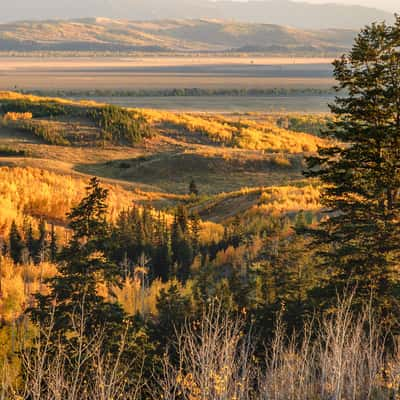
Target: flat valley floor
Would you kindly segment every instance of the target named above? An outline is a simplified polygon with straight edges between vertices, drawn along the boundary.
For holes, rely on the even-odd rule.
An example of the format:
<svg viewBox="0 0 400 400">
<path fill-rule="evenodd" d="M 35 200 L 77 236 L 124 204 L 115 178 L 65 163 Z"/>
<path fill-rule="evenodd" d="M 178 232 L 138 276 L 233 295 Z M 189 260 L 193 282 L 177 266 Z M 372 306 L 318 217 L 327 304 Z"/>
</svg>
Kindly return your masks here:
<svg viewBox="0 0 400 400">
<path fill-rule="evenodd" d="M 208 89 L 272 89 L 276 88 L 289 89 L 327 89 L 333 86 L 331 58 L 284 58 L 254 57 L 243 55 L 234 57 L 188 56 L 85 57 L 0 57 L 0 90 L 33 90 L 54 91 L 58 90 L 79 91 L 106 90 L 114 91 L 123 90 L 157 90 L 191 88 Z M 96 100 L 134 107 L 167 109 L 171 110 L 231 112 L 264 111 L 284 111 L 317 112 L 327 111 L 327 103 L 332 99 L 326 96 L 297 96 L 248 96 L 234 97 L 230 96 L 172 97 L 160 97 L 96 98 Z"/>
</svg>

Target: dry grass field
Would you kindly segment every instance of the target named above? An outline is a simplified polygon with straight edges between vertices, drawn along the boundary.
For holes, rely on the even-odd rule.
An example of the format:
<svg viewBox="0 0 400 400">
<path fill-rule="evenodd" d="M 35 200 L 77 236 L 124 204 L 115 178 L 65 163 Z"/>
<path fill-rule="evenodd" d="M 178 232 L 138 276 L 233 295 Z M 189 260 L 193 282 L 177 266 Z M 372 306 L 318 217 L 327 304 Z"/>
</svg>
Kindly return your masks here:
<svg viewBox="0 0 400 400">
<path fill-rule="evenodd" d="M 294 64 L 301 65 L 329 64 L 333 61 L 331 58 L 315 57 L 269 57 L 243 54 L 239 56 L 218 56 L 208 55 L 204 56 L 200 55 L 188 56 L 165 56 L 153 55 L 125 57 L 54 57 L 46 58 L 45 67 L 49 69 L 63 69 L 67 65 L 69 69 L 95 68 L 116 68 L 139 67 L 164 67 L 193 65 L 197 66 L 212 65 L 219 65 L 223 64 L 230 65 L 290 65 Z M 44 69 L 43 58 L 36 55 L 24 57 L 13 57 L 1 56 L 0 71 L 11 71 L 17 69 Z"/>
</svg>

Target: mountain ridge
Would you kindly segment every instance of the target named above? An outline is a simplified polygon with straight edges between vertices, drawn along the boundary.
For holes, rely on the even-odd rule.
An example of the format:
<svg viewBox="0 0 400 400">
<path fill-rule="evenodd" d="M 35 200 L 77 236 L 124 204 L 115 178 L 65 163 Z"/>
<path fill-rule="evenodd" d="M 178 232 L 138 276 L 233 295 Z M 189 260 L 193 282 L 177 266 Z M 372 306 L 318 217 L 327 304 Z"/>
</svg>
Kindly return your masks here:
<svg viewBox="0 0 400 400">
<path fill-rule="evenodd" d="M 29 0 L 15 0 L 3 5 L 0 17 L 0 22 L 7 22 L 19 20 L 90 17 L 98 16 L 118 19 L 123 18 L 134 20 L 183 19 L 215 18 L 242 22 L 261 23 L 272 23 L 306 29 L 336 28 L 345 29 L 358 29 L 365 25 L 378 20 L 393 20 L 393 15 L 385 11 L 363 6 L 342 5 L 333 3 L 323 4 L 314 4 L 303 2 L 296 2 L 289 0 L 267 0 L 243 2 L 236 2 L 229 0 L 218 1 L 202 0 L 165 0 L 161 2 L 157 0 L 87 0 L 83 2 L 78 0 L 36 0 L 34 4 Z"/>
<path fill-rule="evenodd" d="M 311 53 L 338 53 L 350 47 L 357 31 L 332 29 L 316 30 L 305 30 L 273 24 L 261 24 L 243 23 L 213 19 L 141 21 L 120 20 L 104 18 L 86 18 L 84 19 L 34 21 L 0 24 L 0 51 L 31 51 L 38 50 L 61 51 L 143 51 L 190 52 L 194 51 L 227 52 L 236 51 L 257 52 L 296 53 L 300 52 Z"/>
</svg>

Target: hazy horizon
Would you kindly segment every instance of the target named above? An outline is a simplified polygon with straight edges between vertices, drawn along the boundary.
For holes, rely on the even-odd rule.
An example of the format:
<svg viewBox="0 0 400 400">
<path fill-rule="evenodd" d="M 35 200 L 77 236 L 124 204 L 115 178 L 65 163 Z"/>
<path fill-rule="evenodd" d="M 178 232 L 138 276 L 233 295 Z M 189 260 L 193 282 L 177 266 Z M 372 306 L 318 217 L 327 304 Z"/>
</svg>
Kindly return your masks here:
<svg viewBox="0 0 400 400">
<path fill-rule="evenodd" d="M 97 17 L 120 18 L 134 20 L 189 19 L 209 18 L 282 25 L 308 29 L 330 28 L 349 29 L 356 29 L 375 21 L 393 21 L 393 13 L 400 10 L 393 0 L 359 0 L 249 0 L 182 0 L 56 0 L 36 0 L 34 4 L 29 0 L 14 0 L 3 5 L 0 17 L 0 22 L 7 22 L 25 20 L 64 19 L 76 18 Z M 357 7 L 348 10 L 344 5 L 352 5 Z"/>
<path fill-rule="evenodd" d="M 306 0 L 306 2 L 316 4 L 324 4 L 335 3 L 349 5 L 357 5 L 361 6 L 372 7 L 383 10 L 393 12 L 400 12 L 400 6 L 398 0 L 342 0 Z M 303 0 L 292 0 L 298 2 L 303 2 Z"/>
</svg>

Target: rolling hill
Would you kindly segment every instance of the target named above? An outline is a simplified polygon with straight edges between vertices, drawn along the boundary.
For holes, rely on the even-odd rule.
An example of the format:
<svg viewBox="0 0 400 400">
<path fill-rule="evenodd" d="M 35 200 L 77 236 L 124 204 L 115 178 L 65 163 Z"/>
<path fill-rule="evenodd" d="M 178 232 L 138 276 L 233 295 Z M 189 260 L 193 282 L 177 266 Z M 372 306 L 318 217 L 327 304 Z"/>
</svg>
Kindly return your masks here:
<svg viewBox="0 0 400 400">
<path fill-rule="evenodd" d="M 327 116 L 281 115 L 229 115 L 180 113 L 143 109 L 110 109 L 108 105 L 87 101 L 77 102 L 66 100 L 31 96 L 8 92 L 0 92 L 0 168 L 43 170 L 47 173 L 79 179 L 86 179 L 94 175 L 102 178 L 106 184 L 115 185 L 131 192 L 132 200 L 140 204 L 150 204 L 158 208 L 169 207 L 179 201 L 191 201 L 188 195 L 188 183 L 194 178 L 202 195 L 192 205 L 206 221 L 219 222 L 234 215 L 233 210 L 243 212 L 252 208 L 255 213 L 271 212 L 271 207 L 279 212 L 287 212 L 318 208 L 316 192 L 305 187 L 301 172 L 304 165 L 304 156 L 315 152 L 318 146 L 326 145 L 326 140 L 312 134 L 315 127 L 326 123 Z M 142 135 L 142 140 L 129 143 L 124 137 L 112 135 L 112 127 L 120 126 L 127 112 L 133 121 L 142 118 L 151 128 L 152 135 Z M 49 199 L 41 202 L 48 216 L 61 221 L 66 210 L 57 213 L 49 206 Z M 108 131 L 98 128 L 105 125 L 97 120 L 104 110 L 111 117 L 112 123 L 108 120 Z"/>
<path fill-rule="evenodd" d="M 183 51 L 233 51 L 283 53 L 292 52 L 303 53 L 324 52 L 334 53 L 341 52 L 350 46 L 356 31 L 350 30 L 327 29 L 321 30 L 304 30 L 269 24 L 255 24 L 203 19 L 193 20 L 130 21 L 100 18 L 61 21 L 54 20 L 35 22 L 35 21 L 0 24 L 0 51 L 23 51 L 42 50 L 65 51 Z"/>
<path fill-rule="evenodd" d="M 271 23 L 309 29 L 334 28 L 358 29 L 364 25 L 377 20 L 392 19 L 391 13 L 371 8 L 359 6 L 347 6 L 336 4 L 325 4 L 321 5 L 285 0 L 267 0 L 242 2 L 227 0 L 221 1 L 199 0 L 89 0 L 82 1 L 76 0 L 37 0 L 33 2 L 29 0 L 15 0 L 11 2 L 4 2 L 1 10 L 0 21 L 10 21 L 36 19 L 69 18 L 91 17 L 98 16 L 112 18 L 123 18 L 139 20 L 215 18 L 257 23 Z"/>
</svg>

